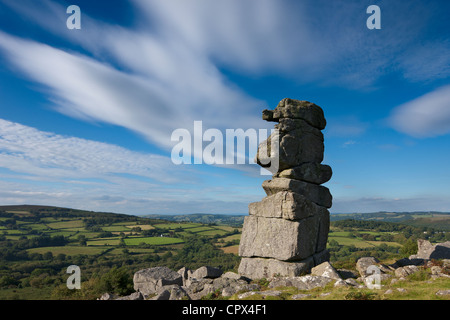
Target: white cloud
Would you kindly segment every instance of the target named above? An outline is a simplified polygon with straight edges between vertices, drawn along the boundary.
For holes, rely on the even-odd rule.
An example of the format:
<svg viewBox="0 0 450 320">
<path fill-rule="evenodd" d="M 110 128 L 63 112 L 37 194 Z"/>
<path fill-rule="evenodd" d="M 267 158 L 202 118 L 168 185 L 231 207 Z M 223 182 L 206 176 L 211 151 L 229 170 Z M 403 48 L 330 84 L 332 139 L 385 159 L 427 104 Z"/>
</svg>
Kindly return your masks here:
<svg viewBox="0 0 450 320">
<path fill-rule="evenodd" d="M 40 177 L 42 180 L 51 179 L 55 181 L 66 181 L 88 179 L 98 179 L 113 182 L 128 176 L 130 180 L 148 179 L 148 184 L 161 182 L 168 183 L 180 182 L 185 175 L 180 167 L 173 165 L 170 158 L 158 155 L 139 153 L 114 145 L 72 137 L 67 137 L 42 131 L 16 123 L 0 119 L 0 166 L 16 173 L 22 174 L 22 179 L 28 175 Z"/>
<path fill-rule="evenodd" d="M 254 127 L 262 122 L 259 117 L 248 111 L 255 109 L 256 101 L 247 97 L 238 91 L 217 83 L 218 79 L 209 77 L 205 73 L 204 82 L 205 90 L 199 82 L 197 91 L 188 78 L 193 75 L 199 81 L 201 74 L 180 74 L 188 85 L 186 87 L 176 81 L 170 86 L 164 81 L 152 79 L 151 74 L 144 76 L 122 72 L 107 65 L 84 56 L 76 55 L 38 43 L 19 39 L 0 32 L 1 46 L 5 49 L 12 62 L 31 78 L 49 88 L 51 92 L 51 97 L 59 111 L 80 118 L 101 121 L 125 127 L 142 135 L 150 141 L 168 149 L 173 144 L 170 140 L 171 132 L 177 128 L 191 128 L 195 120 L 203 120 L 205 126 L 217 128 L 247 126 Z"/>
<path fill-rule="evenodd" d="M 196 166 L 174 165 L 169 157 L 132 151 L 116 145 L 44 132 L 28 126 L 0 119 L 0 196 L 2 204 L 42 204 L 76 208 L 137 214 L 150 213 L 190 213 L 197 212 L 230 213 L 245 213 L 249 202 L 259 200 L 263 192 L 261 188 L 256 191 L 248 187 L 242 173 L 219 172 L 203 172 Z M 247 180 L 254 182 L 256 177 L 251 177 Z M 235 179 L 233 175 L 239 176 L 239 183 Z M 220 186 L 214 183 L 221 180 Z M 262 176 L 257 181 L 262 182 Z"/>
<path fill-rule="evenodd" d="M 396 130 L 417 138 L 423 138 L 444 135 L 450 133 L 450 84 L 439 88 L 433 91 L 397 107 L 393 111 L 388 121 L 391 127 Z"/>
<path fill-rule="evenodd" d="M 236 0 L 216 1 L 200 0 L 185 1 L 179 0 L 131 0 L 135 15 L 135 25 L 126 27 L 108 24 L 83 13 L 83 31 L 70 33 L 65 27 L 65 7 L 55 2 L 47 0 L 42 2 L 28 1 L 20 5 L 10 0 L 6 4 L 63 40 L 79 45 L 93 56 L 97 62 L 109 61 L 121 69 L 159 83 L 164 90 L 154 93 L 164 103 L 170 98 L 184 108 L 186 114 L 192 111 L 202 111 L 207 118 L 204 105 L 216 112 L 238 110 L 245 115 L 261 108 L 261 102 L 245 95 L 228 82 L 220 70 L 226 68 L 242 74 L 280 74 L 301 82 L 315 81 L 324 84 L 341 85 L 353 88 L 364 88 L 373 86 L 380 77 L 396 68 L 409 79 L 431 79 L 439 72 L 441 77 L 449 76 L 448 62 L 450 47 L 439 39 L 427 41 L 425 46 L 418 45 L 418 39 L 422 39 L 427 26 L 435 20 L 438 10 L 433 11 L 430 5 L 391 3 L 383 5 L 382 17 L 385 23 L 382 30 L 371 31 L 366 28 L 367 7 L 360 3 L 351 2 L 263 0 L 257 2 Z M 224 113 L 223 123 L 233 120 Z M 239 103 L 247 106 L 246 110 L 236 107 Z"/>
</svg>

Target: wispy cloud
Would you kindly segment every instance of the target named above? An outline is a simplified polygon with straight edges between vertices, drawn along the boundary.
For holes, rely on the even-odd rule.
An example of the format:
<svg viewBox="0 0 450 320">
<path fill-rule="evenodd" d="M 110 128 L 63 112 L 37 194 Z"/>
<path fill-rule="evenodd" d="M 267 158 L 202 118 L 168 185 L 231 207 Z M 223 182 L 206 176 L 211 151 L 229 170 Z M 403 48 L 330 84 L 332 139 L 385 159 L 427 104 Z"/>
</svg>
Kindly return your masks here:
<svg viewBox="0 0 450 320">
<path fill-rule="evenodd" d="M 245 213 L 249 202 L 255 201 L 260 197 L 258 192 L 249 191 L 242 178 L 237 185 L 218 186 L 211 182 L 211 176 L 223 181 L 231 176 L 222 177 L 220 173 L 203 173 L 195 166 L 178 166 L 173 164 L 169 157 L 132 151 L 116 145 L 44 132 L 28 126 L 0 119 L 0 180 L 0 199 L 3 204 L 46 204 L 94 210 L 109 210 L 126 213 L 190 213 L 199 211 L 221 213 Z"/>
<path fill-rule="evenodd" d="M 406 103 L 395 108 L 387 121 L 390 125 L 394 129 L 414 137 L 421 138 L 432 137 L 450 133 L 450 84 L 439 88 L 431 92 Z"/>
<path fill-rule="evenodd" d="M 99 179 L 112 182 L 127 175 L 138 179 L 147 179 L 147 183 L 173 183 L 182 181 L 185 171 L 172 164 L 170 158 L 162 156 L 135 152 L 115 145 L 72 137 L 68 137 L 41 131 L 30 127 L 0 119 L 0 166 L 16 173 L 40 177 L 44 179 L 53 179 L 57 181 L 66 181 L 88 179 Z"/>
<path fill-rule="evenodd" d="M 343 148 L 347 148 L 353 145 L 357 144 L 357 142 L 353 140 L 349 140 L 349 141 L 344 142 L 342 146 Z"/>
</svg>

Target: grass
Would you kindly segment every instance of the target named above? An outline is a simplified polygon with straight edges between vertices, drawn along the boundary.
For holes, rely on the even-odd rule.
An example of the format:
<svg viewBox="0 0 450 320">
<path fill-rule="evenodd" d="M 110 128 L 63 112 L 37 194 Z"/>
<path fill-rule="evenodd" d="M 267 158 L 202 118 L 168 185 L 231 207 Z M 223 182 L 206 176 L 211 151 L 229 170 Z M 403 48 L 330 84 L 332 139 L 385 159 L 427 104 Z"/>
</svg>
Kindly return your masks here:
<svg viewBox="0 0 450 320">
<path fill-rule="evenodd" d="M 104 238 L 97 240 L 88 240 L 87 243 L 88 246 L 116 246 L 120 244 L 120 238 L 116 237 L 112 238 Z"/>
<path fill-rule="evenodd" d="M 137 227 L 141 228 L 141 230 L 148 230 L 155 229 L 155 227 L 151 225 L 127 225 L 126 227 L 130 229 Z"/>
<path fill-rule="evenodd" d="M 417 275 L 410 277 L 405 281 L 399 281 L 394 284 L 390 284 L 391 280 L 383 281 L 381 289 L 359 289 L 352 287 L 334 287 L 334 282 L 331 282 L 323 288 L 317 288 L 309 290 L 299 290 L 293 287 L 281 287 L 273 289 L 264 288 L 263 291 L 268 290 L 278 290 L 283 293 L 277 297 L 266 297 L 267 300 L 291 300 L 295 294 L 303 294 L 308 295 L 301 300 L 446 300 L 450 300 L 450 296 L 439 296 L 435 293 L 443 289 L 450 289 L 450 278 L 440 278 L 432 280 L 428 271 L 422 271 Z M 264 295 L 256 294 L 242 300 L 262 300 Z M 237 299 L 237 294 L 229 298 L 233 300 Z"/>
<path fill-rule="evenodd" d="M 110 226 L 102 227 L 102 230 L 106 231 L 115 232 L 130 232 L 130 228 L 127 227 L 122 225 L 114 225 Z"/>
<path fill-rule="evenodd" d="M 80 254 L 93 255 L 100 254 L 105 248 L 96 247 L 92 246 L 91 247 L 87 246 L 71 246 L 65 245 L 67 246 L 49 247 L 40 247 L 38 248 L 28 249 L 28 252 L 32 253 L 36 253 L 43 254 L 47 252 L 51 252 L 54 256 L 60 254 L 60 253 L 68 255 L 76 255 Z"/>
<path fill-rule="evenodd" d="M 422 267 L 418 272 L 410 275 L 404 280 L 399 280 L 393 283 L 391 279 L 397 279 L 393 276 L 381 282 L 382 285 L 380 289 L 370 289 L 366 288 L 360 289 L 350 286 L 342 287 L 344 286 L 334 287 L 334 282 L 331 282 L 323 288 L 317 288 L 310 290 L 298 290 L 294 288 L 280 288 L 285 292 L 290 292 L 285 297 L 281 296 L 282 299 L 291 299 L 293 294 L 300 293 L 311 295 L 303 299 L 308 300 L 443 300 L 450 301 L 450 296 L 441 296 L 435 294 L 440 290 L 446 290 L 450 289 L 450 278 L 446 277 L 432 278 L 431 269 Z"/>
<path fill-rule="evenodd" d="M 203 225 L 199 223 L 159 223 L 154 225 L 156 228 L 167 229 L 175 229 L 180 228 L 185 229 L 189 229 L 201 226 Z"/>
<path fill-rule="evenodd" d="M 0 290 L 0 300 L 42 300 L 42 297 L 46 297 L 50 296 L 53 289 L 52 287 L 35 288 L 33 287 L 25 287 L 21 288 L 5 289 Z"/>
<path fill-rule="evenodd" d="M 329 235 L 328 240 L 335 240 L 340 244 L 338 245 L 348 246 L 353 245 L 358 248 L 361 248 L 374 247 L 375 245 L 367 241 L 358 239 L 356 238 L 348 238 L 340 236 L 330 236 Z"/>
<path fill-rule="evenodd" d="M 70 220 L 66 221 L 62 221 L 49 223 L 46 225 L 52 229 L 60 229 L 79 228 L 83 228 L 84 226 L 84 222 L 80 220 Z"/>
<path fill-rule="evenodd" d="M 239 251 L 239 245 L 234 245 L 236 246 L 221 247 L 220 249 L 225 253 L 232 253 L 237 255 Z"/>
<path fill-rule="evenodd" d="M 125 244 L 128 245 L 138 245 L 142 243 L 153 245 L 164 245 L 181 243 L 185 242 L 183 240 L 179 238 L 161 237 L 138 237 L 134 238 L 128 238 L 124 239 Z"/>
<path fill-rule="evenodd" d="M 205 236 L 209 236 L 222 235 L 226 234 L 227 232 L 223 230 L 211 229 L 210 230 L 200 231 L 202 232 L 197 232 L 197 234 Z"/>
</svg>

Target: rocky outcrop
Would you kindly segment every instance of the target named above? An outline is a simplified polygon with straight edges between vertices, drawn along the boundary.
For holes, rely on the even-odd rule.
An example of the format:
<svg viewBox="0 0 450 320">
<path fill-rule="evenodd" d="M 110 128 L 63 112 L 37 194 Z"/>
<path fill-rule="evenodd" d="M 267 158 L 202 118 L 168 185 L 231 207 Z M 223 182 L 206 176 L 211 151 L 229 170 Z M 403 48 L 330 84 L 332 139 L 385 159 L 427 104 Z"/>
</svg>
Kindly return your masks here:
<svg viewBox="0 0 450 320">
<path fill-rule="evenodd" d="M 258 269 L 261 276 L 257 282 L 233 272 L 222 273 L 221 269 L 206 266 L 193 270 L 183 268 L 176 272 L 164 267 L 159 267 L 140 270 L 135 275 L 135 287 L 137 291 L 127 296 L 121 297 L 108 293 L 103 294 L 98 300 L 193 300 L 208 299 L 220 297 L 238 299 L 286 299 L 285 287 L 294 288 L 305 292 L 292 295 L 290 299 L 303 299 L 312 295 L 308 291 L 317 288 L 332 287 L 347 287 L 357 289 L 379 289 L 396 283 L 400 281 L 407 281 L 409 276 L 426 269 L 431 279 L 450 278 L 450 260 L 446 259 L 439 260 L 430 260 L 417 267 L 415 260 L 401 259 L 390 265 L 381 264 L 378 260 L 372 257 L 361 257 L 356 263 L 355 267 L 360 277 L 353 270 L 336 269 L 327 261 L 312 267 L 310 274 L 297 276 L 295 268 L 304 269 L 296 263 L 281 262 L 273 259 L 246 259 L 246 267 Z M 277 268 L 284 265 L 284 269 L 278 271 L 288 274 L 287 276 L 276 275 L 265 278 L 264 269 Z M 393 288 L 383 291 L 386 296 L 396 291 L 401 292 L 407 292 L 404 288 Z M 448 290 L 438 290 L 435 295 L 448 295 Z M 154 288 L 152 293 L 147 294 L 149 288 Z M 176 280 L 177 284 L 167 284 Z M 325 292 L 320 295 L 325 296 L 329 292 Z M 272 262 L 276 266 L 269 266 Z"/>
<path fill-rule="evenodd" d="M 438 259 L 450 259 L 450 241 L 433 245 L 427 240 L 423 240 L 419 239 L 417 243 L 418 243 L 418 250 L 417 254 L 409 257 L 409 259 L 421 259 L 425 260 Z"/>
<path fill-rule="evenodd" d="M 175 272 L 170 269 L 166 267 L 156 267 L 154 268 L 144 269 L 139 271 L 135 273 L 133 279 L 134 285 L 134 289 L 140 292 L 145 295 L 153 294 L 158 292 L 162 287 L 173 284 L 182 286 L 182 277 L 179 273 Z"/>
<path fill-rule="evenodd" d="M 264 142 L 259 145 L 256 162 L 271 171 L 273 178 L 263 182 L 262 186 L 267 196 L 260 201 L 249 205 L 249 216 L 245 217 L 239 250 L 239 254 L 242 258 L 238 273 L 251 279 L 266 278 L 274 276 L 298 276 L 309 271 L 315 266 L 329 259 L 326 249 L 330 221 L 328 208 L 332 206 L 332 196 L 328 189 L 321 185 L 331 179 L 332 171 L 330 167 L 322 164 L 324 152 L 324 141 L 322 131 L 326 125 L 323 110 L 311 102 L 288 99 L 283 99 L 274 110 L 263 110 L 263 120 L 279 122 L 275 125 L 275 132 Z M 279 164 L 273 166 L 275 160 Z"/>
</svg>

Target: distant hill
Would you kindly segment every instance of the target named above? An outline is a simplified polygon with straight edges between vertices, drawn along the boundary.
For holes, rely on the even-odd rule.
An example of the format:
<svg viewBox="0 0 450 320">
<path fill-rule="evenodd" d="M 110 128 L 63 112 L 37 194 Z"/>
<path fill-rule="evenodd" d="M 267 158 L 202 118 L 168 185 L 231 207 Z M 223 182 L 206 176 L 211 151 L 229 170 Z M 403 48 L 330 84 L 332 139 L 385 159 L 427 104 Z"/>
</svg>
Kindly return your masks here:
<svg viewBox="0 0 450 320">
<path fill-rule="evenodd" d="M 140 216 L 142 217 L 154 219 L 161 219 L 170 221 L 181 222 L 189 222 L 207 224 L 229 225 L 232 226 L 240 227 L 242 226 L 245 215 L 237 215 L 215 214 L 194 214 L 172 215 L 165 215 L 152 214 Z"/>
<path fill-rule="evenodd" d="M 99 212 L 67 208 L 51 206 L 37 205 L 4 205 L 0 207 L 0 212 L 4 212 L 11 213 L 18 215 L 30 216 L 37 215 L 52 215 L 56 216 L 79 217 L 99 217 L 122 218 L 127 219 L 136 217 L 131 215 L 126 214 L 105 212 Z"/>
<path fill-rule="evenodd" d="M 0 206 L 0 211 L 10 212 L 27 215 L 33 214 L 58 215 L 85 217 L 108 217 L 121 218 L 127 220 L 135 218 L 145 218 L 163 220 L 177 222 L 187 222 L 207 224 L 227 225 L 239 227 L 242 227 L 245 215 L 241 214 L 230 215 L 226 214 L 173 214 L 169 215 L 165 214 L 157 214 L 141 215 L 135 216 L 126 214 L 103 212 L 98 212 L 49 206 L 37 205 L 8 205 L 6 206 Z M 395 222 L 420 227 L 430 227 L 439 230 L 450 231 L 450 212 L 423 211 L 413 212 L 391 212 L 381 211 L 383 212 L 361 213 L 336 213 L 330 215 L 331 221 L 335 221 L 348 219 L 361 220 L 369 220 L 385 222 Z"/>
<path fill-rule="evenodd" d="M 450 230 L 450 212 L 441 212 L 429 211 L 427 212 L 421 211 L 419 212 L 384 212 L 362 213 L 336 214 L 331 214 L 330 221 L 335 221 L 348 219 L 361 220 L 368 220 L 386 222 L 393 222 L 416 226 L 419 227 L 429 227 L 441 230 Z"/>
</svg>

